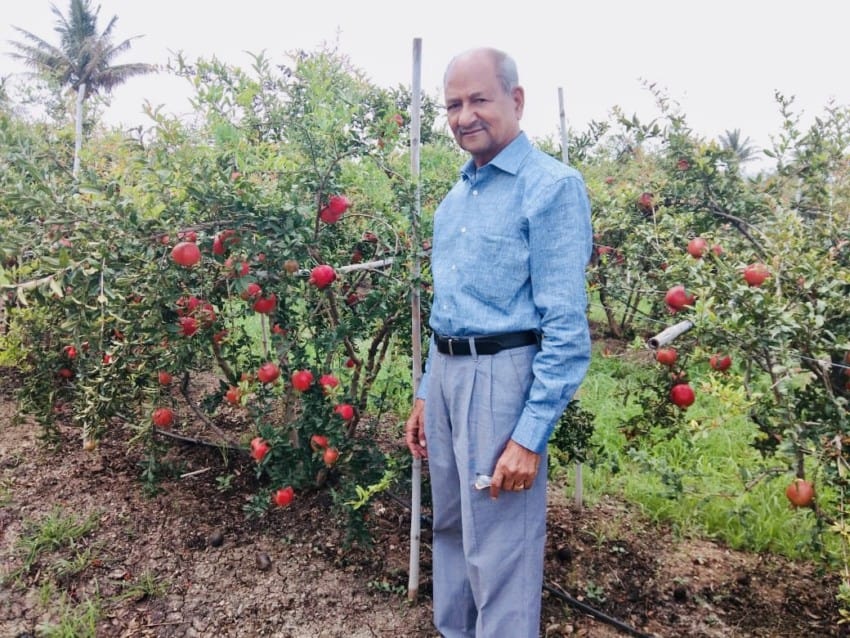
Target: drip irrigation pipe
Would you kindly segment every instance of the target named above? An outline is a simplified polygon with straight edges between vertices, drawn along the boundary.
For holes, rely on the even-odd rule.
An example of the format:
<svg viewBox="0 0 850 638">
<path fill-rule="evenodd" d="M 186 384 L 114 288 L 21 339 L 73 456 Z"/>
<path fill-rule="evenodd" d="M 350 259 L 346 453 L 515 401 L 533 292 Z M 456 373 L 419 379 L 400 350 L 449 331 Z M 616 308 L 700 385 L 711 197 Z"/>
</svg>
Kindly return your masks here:
<svg viewBox="0 0 850 638">
<path fill-rule="evenodd" d="M 639 638 L 653 638 L 651 634 L 647 634 L 639 631 L 631 627 L 620 620 L 612 617 L 577 599 L 562 591 L 544 583 L 543 590 L 555 596 L 571 606 L 599 620 L 616 628 L 629 635 Z"/>
</svg>

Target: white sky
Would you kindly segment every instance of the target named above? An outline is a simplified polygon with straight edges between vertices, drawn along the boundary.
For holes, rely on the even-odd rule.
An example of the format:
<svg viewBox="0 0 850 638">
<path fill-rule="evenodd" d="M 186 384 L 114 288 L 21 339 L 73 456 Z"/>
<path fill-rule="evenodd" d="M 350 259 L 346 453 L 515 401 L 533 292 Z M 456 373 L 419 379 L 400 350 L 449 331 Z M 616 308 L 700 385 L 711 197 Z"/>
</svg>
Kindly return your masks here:
<svg viewBox="0 0 850 638">
<path fill-rule="evenodd" d="M 411 85 L 413 38 L 422 38 L 422 88 L 439 99 L 444 67 L 453 54 L 473 46 L 486 45 L 505 49 L 517 60 L 521 83 L 527 91 L 523 128 L 533 137 L 559 133 L 558 88 L 564 89 L 568 126 L 583 131 L 590 120 L 608 120 L 614 104 L 646 122 L 659 114 L 642 81 L 654 83 L 680 104 L 693 130 L 710 139 L 737 127 L 759 147 L 769 146 L 769 136 L 779 133 L 780 118 L 773 91 L 796 97 L 796 108 L 806 122 L 823 111 L 831 98 L 841 105 L 850 104 L 850 85 L 845 74 L 850 8 L 847 0 L 714 0 L 710 2 L 659 0 L 538 0 L 471 2 L 428 0 L 416 3 L 379 0 L 230 0 L 92 0 L 94 6 L 100 5 L 99 30 L 116 14 L 115 40 L 143 34 L 117 62 L 165 63 L 178 50 L 191 59 L 211 56 L 249 68 L 248 52 L 264 52 L 274 62 L 290 62 L 286 54 L 297 49 L 316 50 L 324 43 L 334 45 L 379 86 Z M 128 125 L 149 124 L 140 108 L 145 99 L 175 115 L 189 111 L 186 81 L 161 75 L 133 79 L 117 88 L 106 121 Z M 9 40 L 21 38 L 10 25 L 18 26 L 58 44 L 49 0 L 0 0 L 0 77 L 24 70 L 7 55 Z M 69 0 L 54 0 L 66 14 Z"/>
</svg>

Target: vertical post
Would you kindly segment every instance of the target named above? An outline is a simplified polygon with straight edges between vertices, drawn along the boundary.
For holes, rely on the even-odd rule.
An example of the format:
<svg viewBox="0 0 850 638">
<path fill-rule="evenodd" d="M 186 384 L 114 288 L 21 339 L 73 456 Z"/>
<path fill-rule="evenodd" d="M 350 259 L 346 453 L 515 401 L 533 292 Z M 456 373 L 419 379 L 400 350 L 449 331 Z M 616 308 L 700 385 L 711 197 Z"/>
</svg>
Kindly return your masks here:
<svg viewBox="0 0 850 638">
<path fill-rule="evenodd" d="M 563 87 L 558 87 L 560 132 L 562 149 L 562 160 L 564 164 L 569 164 L 568 140 L 565 107 L 563 92 Z M 580 510 L 583 506 L 583 479 L 582 464 L 576 461 L 575 473 L 574 507 Z"/>
<path fill-rule="evenodd" d="M 562 149 L 562 162 L 569 165 L 568 142 L 568 137 L 566 123 L 565 107 L 563 93 L 563 87 L 558 87 L 559 109 L 560 129 Z"/>
<path fill-rule="evenodd" d="M 421 99 L 421 38 L 414 38 L 413 43 L 413 71 L 410 113 L 411 174 L 414 182 L 415 197 L 413 211 L 411 217 L 411 240 L 415 253 L 413 264 L 411 295 L 412 329 L 412 366 L 413 398 L 414 402 L 422 375 L 420 287 L 421 266 L 419 252 L 421 244 L 419 233 L 421 208 L 420 163 Z M 411 483 L 412 489 L 411 500 L 410 553 L 409 567 L 408 600 L 415 601 L 418 595 L 421 510 L 421 458 L 413 458 Z"/>
</svg>

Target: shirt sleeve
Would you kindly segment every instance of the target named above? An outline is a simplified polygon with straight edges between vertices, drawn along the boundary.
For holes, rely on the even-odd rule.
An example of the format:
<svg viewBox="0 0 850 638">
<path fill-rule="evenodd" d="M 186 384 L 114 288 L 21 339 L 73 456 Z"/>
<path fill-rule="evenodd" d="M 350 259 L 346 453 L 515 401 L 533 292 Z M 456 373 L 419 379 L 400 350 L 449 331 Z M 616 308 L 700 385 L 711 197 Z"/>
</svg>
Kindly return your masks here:
<svg viewBox="0 0 850 638">
<path fill-rule="evenodd" d="M 528 214 L 528 234 L 532 291 L 534 303 L 541 318 L 542 344 L 532 363 L 534 377 L 526 403 L 512 434 L 512 440 L 526 448 L 538 453 L 543 452 L 558 420 L 577 390 L 589 367 L 591 346 L 587 316 L 586 269 L 592 251 L 592 233 L 589 201 L 584 183 L 580 176 L 569 176 L 545 188 L 543 193 L 532 202 Z"/>
</svg>

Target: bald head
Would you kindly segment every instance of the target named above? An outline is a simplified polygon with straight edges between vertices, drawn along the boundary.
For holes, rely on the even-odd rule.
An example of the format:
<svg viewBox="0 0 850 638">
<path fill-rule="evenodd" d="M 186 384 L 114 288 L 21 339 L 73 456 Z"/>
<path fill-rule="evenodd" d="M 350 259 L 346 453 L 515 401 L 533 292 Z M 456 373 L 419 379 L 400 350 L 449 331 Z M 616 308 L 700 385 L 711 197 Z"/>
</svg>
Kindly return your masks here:
<svg viewBox="0 0 850 638">
<path fill-rule="evenodd" d="M 494 72 L 504 92 L 508 94 L 519 85 L 516 63 L 507 53 L 498 49 L 487 47 L 479 47 L 462 52 L 451 59 L 444 74 L 444 87 L 451 71 L 456 63 L 469 61 L 475 59 L 485 59 L 491 64 Z"/>
</svg>

